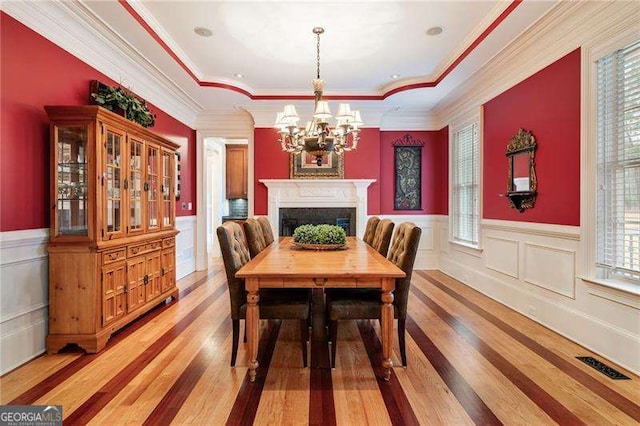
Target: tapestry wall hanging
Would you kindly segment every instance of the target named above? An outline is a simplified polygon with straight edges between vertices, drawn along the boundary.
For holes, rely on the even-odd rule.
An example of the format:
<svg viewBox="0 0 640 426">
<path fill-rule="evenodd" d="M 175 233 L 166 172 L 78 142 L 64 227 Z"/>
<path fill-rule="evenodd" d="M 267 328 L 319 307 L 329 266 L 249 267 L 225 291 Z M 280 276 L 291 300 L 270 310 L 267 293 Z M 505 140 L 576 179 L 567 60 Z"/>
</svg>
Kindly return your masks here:
<svg viewBox="0 0 640 426">
<path fill-rule="evenodd" d="M 421 210 L 421 167 L 423 142 L 413 139 L 408 133 L 401 139 L 397 140 L 393 143 L 394 147 L 394 169 L 395 177 L 394 200 L 394 210 Z"/>
</svg>

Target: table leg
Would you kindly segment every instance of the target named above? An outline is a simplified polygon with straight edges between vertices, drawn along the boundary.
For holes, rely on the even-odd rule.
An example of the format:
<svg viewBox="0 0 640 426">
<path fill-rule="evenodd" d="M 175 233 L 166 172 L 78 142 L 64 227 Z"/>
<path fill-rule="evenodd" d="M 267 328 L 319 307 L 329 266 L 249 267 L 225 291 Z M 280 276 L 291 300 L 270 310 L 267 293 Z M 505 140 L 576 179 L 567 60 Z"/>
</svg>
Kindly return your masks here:
<svg viewBox="0 0 640 426">
<path fill-rule="evenodd" d="M 249 360 L 249 378 L 251 382 L 255 382 L 256 370 L 259 364 L 257 360 L 259 336 L 259 308 L 258 304 L 259 300 L 259 280 L 250 278 L 245 281 L 246 289 L 248 292 L 247 297 L 246 322 Z"/>
<path fill-rule="evenodd" d="M 393 329 L 394 309 L 392 304 L 394 299 L 393 291 L 395 286 L 395 279 L 383 279 L 381 301 L 382 299 L 381 326 L 382 348 L 382 366 L 386 372 L 384 378 L 386 381 L 390 381 L 391 370 L 393 363 L 391 359 L 391 354 L 393 338 Z"/>
</svg>

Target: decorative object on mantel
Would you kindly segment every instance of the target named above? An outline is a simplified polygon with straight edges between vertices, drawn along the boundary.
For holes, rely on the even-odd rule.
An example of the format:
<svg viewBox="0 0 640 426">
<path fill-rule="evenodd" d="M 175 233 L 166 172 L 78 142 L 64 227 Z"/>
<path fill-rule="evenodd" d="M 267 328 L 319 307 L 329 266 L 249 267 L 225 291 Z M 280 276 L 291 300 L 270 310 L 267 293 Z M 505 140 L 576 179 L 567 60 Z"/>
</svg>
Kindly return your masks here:
<svg viewBox="0 0 640 426">
<path fill-rule="evenodd" d="M 316 250 L 334 250 L 344 248 L 346 243 L 346 234 L 343 228 L 339 226 L 326 224 L 318 225 L 305 224 L 298 227 L 294 230 L 293 237 L 294 246 L 305 249 Z"/>
<path fill-rule="evenodd" d="M 305 128 L 298 128 L 297 123 L 300 119 L 293 104 L 286 105 L 283 112 L 277 114 L 275 126 L 279 130 L 281 149 L 294 155 L 307 153 L 315 157 L 316 166 L 320 167 L 325 163 L 325 159 L 328 155 L 336 154 L 340 156 L 343 152 L 357 149 L 360 128 L 363 124 L 358 110 L 351 110 L 349 103 L 341 103 L 336 117 L 337 123 L 335 127 L 331 128 L 327 120 L 332 117 L 328 102 L 322 100 L 324 81 L 320 79 L 320 36 L 325 30 L 320 27 L 316 27 L 311 31 L 317 36 L 317 77 L 312 81 L 315 95 L 314 113 L 312 120 L 307 122 Z"/>
<path fill-rule="evenodd" d="M 144 127 L 153 127 L 155 123 L 155 115 L 151 113 L 144 99 L 140 99 L 135 96 L 129 91 L 120 86 L 114 87 L 106 85 L 94 79 L 90 84 L 90 103 L 101 106 L 139 124 Z"/>
<path fill-rule="evenodd" d="M 508 159 L 508 174 L 507 191 L 506 196 L 509 200 L 511 207 L 522 213 L 527 209 L 533 208 L 535 203 L 537 192 L 537 181 L 535 171 L 535 164 L 534 157 L 537 146 L 535 138 L 530 131 L 519 129 L 515 136 L 509 142 L 506 151 L 506 155 Z"/>
<path fill-rule="evenodd" d="M 421 171 L 422 149 L 424 142 L 414 139 L 409 133 L 393 142 L 394 150 L 394 172 L 395 176 L 394 201 L 394 210 L 421 210 Z"/>
<path fill-rule="evenodd" d="M 336 154 L 335 152 L 331 152 L 321 157 L 321 164 L 317 165 L 317 160 L 313 153 L 302 152 L 299 154 L 290 154 L 290 179 L 344 179 L 344 157 Z"/>
</svg>

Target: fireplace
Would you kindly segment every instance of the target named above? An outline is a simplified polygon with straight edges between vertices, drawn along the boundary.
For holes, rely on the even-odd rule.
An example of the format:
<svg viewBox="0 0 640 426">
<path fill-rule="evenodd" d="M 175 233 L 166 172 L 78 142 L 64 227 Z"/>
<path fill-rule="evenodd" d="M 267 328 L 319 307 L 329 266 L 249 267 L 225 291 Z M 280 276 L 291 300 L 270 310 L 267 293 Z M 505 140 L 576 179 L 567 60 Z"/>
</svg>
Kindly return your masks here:
<svg viewBox="0 0 640 426">
<path fill-rule="evenodd" d="M 322 209 L 333 210 L 331 222 L 324 221 L 311 223 L 325 223 L 338 224 L 336 220 L 345 226 L 349 227 L 348 235 L 363 236 L 367 218 L 367 187 L 376 180 L 370 179 L 264 179 L 259 181 L 268 188 L 268 216 L 273 230 L 283 236 L 282 210 L 289 209 L 308 210 L 310 215 L 312 211 L 318 210 L 318 214 L 326 218 L 328 213 Z M 302 224 L 299 218 L 288 216 L 286 224 L 288 228 L 295 227 L 293 218 L 298 220 L 298 224 Z M 342 212 L 343 208 L 348 213 Z M 347 218 L 348 224 L 344 223 Z"/>
<path fill-rule="evenodd" d="M 330 207 L 316 208 L 298 208 L 279 208 L 280 221 L 279 232 L 279 236 L 291 236 L 296 227 L 305 224 L 328 224 L 342 226 L 348 236 L 356 236 L 356 208 L 334 208 Z"/>
</svg>

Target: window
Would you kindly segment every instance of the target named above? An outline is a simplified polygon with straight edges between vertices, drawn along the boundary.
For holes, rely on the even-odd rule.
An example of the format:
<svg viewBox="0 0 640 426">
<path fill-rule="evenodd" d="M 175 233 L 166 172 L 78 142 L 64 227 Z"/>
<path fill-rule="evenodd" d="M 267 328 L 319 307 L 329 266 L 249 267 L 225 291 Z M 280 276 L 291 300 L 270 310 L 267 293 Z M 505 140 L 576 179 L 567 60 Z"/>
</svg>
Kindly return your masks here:
<svg viewBox="0 0 640 426">
<path fill-rule="evenodd" d="M 597 134 L 596 255 L 596 264 L 603 278 L 621 278 L 635 281 L 640 279 L 640 41 L 636 42 L 597 61 L 597 100 L 596 105 L 597 111 L 596 130 Z"/>
<path fill-rule="evenodd" d="M 452 187 L 451 192 L 452 200 L 450 217 L 453 241 L 476 246 L 478 245 L 479 197 L 479 124 L 475 122 L 453 131 L 453 139 L 451 159 L 451 183 Z"/>
</svg>

